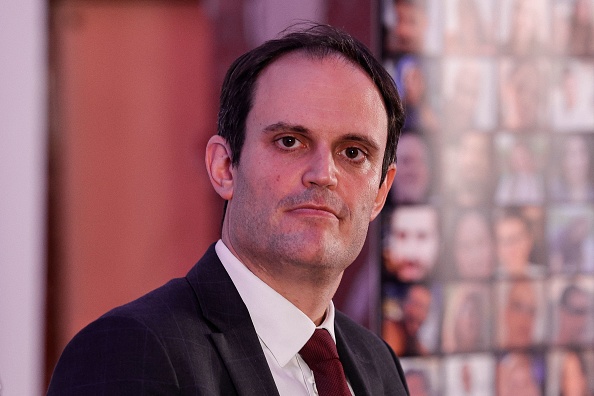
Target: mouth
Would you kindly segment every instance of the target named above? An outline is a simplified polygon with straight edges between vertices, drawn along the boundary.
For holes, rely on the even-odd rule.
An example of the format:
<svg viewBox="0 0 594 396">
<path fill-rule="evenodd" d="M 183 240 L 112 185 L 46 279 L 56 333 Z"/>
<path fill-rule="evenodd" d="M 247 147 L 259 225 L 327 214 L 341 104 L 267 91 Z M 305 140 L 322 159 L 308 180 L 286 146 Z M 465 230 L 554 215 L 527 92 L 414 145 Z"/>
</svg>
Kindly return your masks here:
<svg viewBox="0 0 594 396">
<path fill-rule="evenodd" d="M 308 204 L 304 204 L 295 207 L 290 210 L 292 212 L 309 216 L 322 217 L 326 217 L 330 218 L 339 219 L 339 215 L 338 215 L 337 211 L 330 207 L 324 205 Z"/>
</svg>

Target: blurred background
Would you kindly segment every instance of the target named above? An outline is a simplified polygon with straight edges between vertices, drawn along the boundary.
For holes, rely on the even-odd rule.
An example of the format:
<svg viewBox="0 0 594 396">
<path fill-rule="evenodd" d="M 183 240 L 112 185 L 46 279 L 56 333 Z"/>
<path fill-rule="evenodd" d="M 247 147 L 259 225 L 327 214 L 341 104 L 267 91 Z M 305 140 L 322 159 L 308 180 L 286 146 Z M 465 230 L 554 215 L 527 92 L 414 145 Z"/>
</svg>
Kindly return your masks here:
<svg viewBox="0 0 594 396">
<path fill-rule="evenodd" d="M 223 205 L 210 187 L 202 158 L 207 139 L 216 132 L 219 86 L 232 60 L 300 20 L 315 20 L 343 28 L 370 47 L 394 77 L 407 110 L 406 126 L 398 148 L 398 175 L 386 209 L 372 226 L 362 253 L 346 274 L 334 302 L 339 308 L 380 335 L 401 355 L 413 395 L 593 395 L 594 387 L 594 0 L 125 0 L 3 0 L 0 9 L 0 395 L 43 395 L 58 356 L 72 335 L 101 314 L 187 272 L 219 234 Z"/>
</svg>

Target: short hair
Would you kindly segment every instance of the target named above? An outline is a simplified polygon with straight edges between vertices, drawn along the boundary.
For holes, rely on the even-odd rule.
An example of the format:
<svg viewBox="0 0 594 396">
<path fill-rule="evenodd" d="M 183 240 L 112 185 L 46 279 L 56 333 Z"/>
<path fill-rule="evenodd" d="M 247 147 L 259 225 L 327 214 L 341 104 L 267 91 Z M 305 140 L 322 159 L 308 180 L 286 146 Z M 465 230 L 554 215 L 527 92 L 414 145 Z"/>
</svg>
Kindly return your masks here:
<svg viewBox="0 0 594 396">
<path fill-rule="evenodd" d="M 338 55 L 356 65 L 370 77 L 381 95 L 387 116 L 388 124 L 386 149 L 384 154 L 380 184 L 384 181 L 389 166 L 396 161 L 396 148 L 401 129 L 404 122 L 404 111 L 392 77 L 366 47 L 352 36 L 336 28 L 323 24 L 302 23 L 291 26 L 280 38 L 271 40 L 244 54 L 234 61 L 227 72 L 222 86 L 218 119 L 218 134 L 226 139 L 230 147 L 232 164 L 238 166 L 245 137 L 245 128 L 247 116 L 252 108 L 256 83 L 260 74 L 266 67 L 285 54 L 296 52 L 301 52 L 316 58 L 323 58 L 333 55 Z"/>
</svg>

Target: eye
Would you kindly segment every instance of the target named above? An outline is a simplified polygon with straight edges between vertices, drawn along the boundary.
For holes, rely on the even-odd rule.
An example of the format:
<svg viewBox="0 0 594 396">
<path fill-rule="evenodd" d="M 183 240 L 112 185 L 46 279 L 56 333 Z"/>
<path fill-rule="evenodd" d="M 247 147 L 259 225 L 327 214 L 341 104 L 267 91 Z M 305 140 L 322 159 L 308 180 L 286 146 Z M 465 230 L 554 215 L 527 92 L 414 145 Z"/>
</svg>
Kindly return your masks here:
<svg viewBox="0 0 594 396">
<path fill-rule="evenodd" d="M 367 156 L 365 152 L 359 148 L 357 147 L 348 147 L 342 151 L 342 155 L 343 155 L 350 160 L 352 160 L 356 162 L 360 162 L 364 160 Z"/>
<path fill-rule="evenodd" d="M 286 149 L 294 149 L 303 146 L 303 144 L 300 140 L 293 136 L 288 135 L 290 136 L 283 136 L 276 140 L 276 144 L 281 147 L 279 148 Z"/>
</svg>

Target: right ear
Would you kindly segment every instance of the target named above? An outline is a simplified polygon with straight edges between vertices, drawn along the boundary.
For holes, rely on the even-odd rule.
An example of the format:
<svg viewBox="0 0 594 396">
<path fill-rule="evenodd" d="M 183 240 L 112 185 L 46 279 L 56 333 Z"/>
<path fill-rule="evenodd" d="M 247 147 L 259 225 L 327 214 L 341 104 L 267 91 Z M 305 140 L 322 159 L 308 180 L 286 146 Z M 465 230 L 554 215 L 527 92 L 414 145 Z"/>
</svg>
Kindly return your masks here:
<svg viewBox="0 0 594 396">
<path fill-rule="evenodd" d="M 207 171 L 212 185 L 217 193 L 225 200 L 230 200 L 233 195 L 233 179 L 231 155 L 231 151 L 226 139 L 218 135 L 214 135 L 209 140 L 206 147 L 206 152 L 205 159 Z"/>
</svg>

